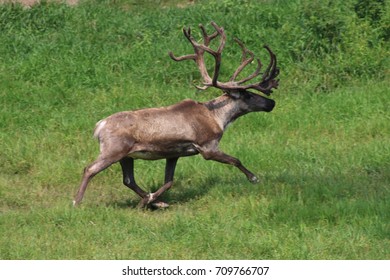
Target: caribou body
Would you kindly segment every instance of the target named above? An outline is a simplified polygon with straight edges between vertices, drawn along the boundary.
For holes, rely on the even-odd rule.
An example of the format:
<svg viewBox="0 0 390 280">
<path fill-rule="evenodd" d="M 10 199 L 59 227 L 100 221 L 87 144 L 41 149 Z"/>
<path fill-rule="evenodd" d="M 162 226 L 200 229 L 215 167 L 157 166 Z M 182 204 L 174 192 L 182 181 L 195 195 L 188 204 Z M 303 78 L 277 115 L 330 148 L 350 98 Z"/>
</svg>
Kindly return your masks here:
<svg viewBox="0 0 390 280">
<path fill-rule="evenodd" d="M 241 42 L 236 40 L 241 47 L 243 54 L 241 64 L 228 82 L 224 83 L 218 81 L 219 70 L 222 52 L 226 38 L 223 28 L 212 22 L 212 25 L 216 31 L 209 36 L 204 27 L 200 25 L 203 36 L 204 43 L 200 44 L 191 36 L 191 29 L 184 29 L 184 34 L 193 46 L 195 54 L 177 57 L 170 53 L 171 58 L 176 61 L 189 60 L 195 60 L 203 79 L 203 87 L 197 87 L 202 90 L 212 86 L 220 89 L 225 93 L 217 98 L 207 102 L 199 102 L 188 99 L 167 107 L 143 109 L 116 113 L 98 122 L 95 128 L 94 135 L 100 143 L 100 153 L 97 159 L 85 168 L 81 184 L 74 201 L 74 206 L 80 203 L 91 178 L 114 163 L 120 162 L 123 173 L 123 183 L 141 197 L 140 207 L 153 206 L 167 208 L 168 204 L 158 200 L 158 197 L 172 186 L 176 163 L 180 157 L 190 156 L 200 154 L 207 160 L 213 160 L 235 166 L 246 175 L 249 181 L 254 182 L 258 181 L 255 175 L 242 165 L 240 160 L 226 154 L 219 150 L 218 145 L 227 126 L 239 117 L 248 113 L 262 111 L 269 112 L 273 110 L 275 102 L 271 99 L 249 91 L 253 89 L 269 95 L 273 88 L 277 88 L 278 82 L 275 78 L 279 72 L 276 66 L 276 57 L 269 48 L 265 47 L 270 55 L 270 64 L 262 75 L 261 81 L 250 85 L 245 85 L 246 82 L 260 75 L 261 61 L 257 60 L 258 67 L 250 76 L 239 81 L 235 81 L 240 72 L 254 59 L 253 53 L 245 48 Z M 163 186 L 154 193 L 149 193 L 140 188 L 137 184 L 134 177 L 134 159 L 154 160 L 166 159 L 165 182 Z M 211 54 L 215 59 L 215 66 L 212 79 L 208 74 L 204 60 L 204 52 Z M 210 41 L 218 36 L 221 38 L 218 50 L 214 51 L 209 47 Z"/>
</svg>

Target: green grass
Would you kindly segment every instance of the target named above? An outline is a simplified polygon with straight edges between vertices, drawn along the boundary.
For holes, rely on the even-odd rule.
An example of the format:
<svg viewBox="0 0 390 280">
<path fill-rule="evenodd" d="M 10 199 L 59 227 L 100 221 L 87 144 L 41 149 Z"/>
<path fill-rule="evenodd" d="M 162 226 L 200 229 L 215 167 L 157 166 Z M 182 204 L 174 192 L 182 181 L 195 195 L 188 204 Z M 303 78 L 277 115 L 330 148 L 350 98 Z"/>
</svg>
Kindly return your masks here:
<svg viewBox="0 0 390 280">
<path fill-rule="evenodd" d="M 123 1 L 86 1 L 74 7 L 44 3 L 28 9 L 13 5 L 0 5 L 0 215 L 0 259 L 390 259 L 390 110 L 389 47 L 389 6 L 384 6 L 381 13 L 373 19 L 368 11 L 365 18 L 355 5 L 364 1 L 326 1 L 322 4 L 313 4 L 309 1 L 198 1 L 193 5 L 186 5 L 185 1 Z M 122 185 L 121 169 L 117 164 L 92 179 L 80 208 L 71 208 L 71 202 L 80 182 L 82 169 L 97 156 L 98 146 L 92 135 L 94 125 L 98 120 L 118 111 L 172 104 L 186 98 L 201 100 L 211 99 L 220 93 L 213 90 L 197 94 L 191 85 L 200 79 L 193 63 L 175 63 L 166 55 L 170 49 L 178 56 L 192 51 L 181 33 L 182 26 L 205 24 L 212 20 L 225 27 L 228 34 L 222 77 L 227 77 L 237 65 L 239 51 L 230 39 L 237 35 L 267 63 L 260 45 L 267 42 L 277 54 L 281 70 L 281 87 L 272 94 L 278 105 L 272 113 L 251 114 L 239 119 L 228 129 L 220 145 L 224 151 L 237 157 L 262 180 L 254 186 L 237 170 L 232 167 L 204 160 L 199 156 L 179 159 L 174 186 L 163 198 L 172 205 L 166 211 L 144 211 L 136 209 L 138 197 Z M 136 161 L 136 179 L 145 189 L 153 190 L 163 183 L 164 161 Z"/>
</svg>

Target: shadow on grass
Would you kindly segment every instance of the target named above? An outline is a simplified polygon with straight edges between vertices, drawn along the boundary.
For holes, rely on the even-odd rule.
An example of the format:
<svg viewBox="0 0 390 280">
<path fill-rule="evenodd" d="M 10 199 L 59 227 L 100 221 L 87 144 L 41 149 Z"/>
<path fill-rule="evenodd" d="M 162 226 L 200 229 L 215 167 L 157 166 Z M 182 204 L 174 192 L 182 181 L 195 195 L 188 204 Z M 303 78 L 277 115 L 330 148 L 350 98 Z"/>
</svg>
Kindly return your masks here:
<svg viewBox="0 0 390 280">
<path fill-rule="evenodd" d="M 187 180 L 187 181 L 183 178 L 178 178 L 174 183 L 171 189 L 165 192 L 160 198 L 160 200 L 172 205 L 179 203 L 186 203 L 194 199 L 198 199 L 205 196 L 214 188 L 218 185 L 228 185 L 226 184 L 234 185 L 235 183 L 239 184 L 246 179 L 242 178 L 238 178 L 233 181 L 229 180 L 224 177 L 215 176 L 211 176 L 195 182 L 190 182 L 193 180 Z M 123 200 L 114 200 L 109 202 L 105 205 L 117 208 L 137 208 L 140 201 L 140 198 L 132 196 L 133 197 Z M 159 187 L 154 186 L 152 192 L 156 191 Z M 130 193 L 132 191 L 129 189 Z"/>
<path fill-rule="evenodd" d="M 284 203 L 289 202 L 296 207 L 305 207 L 312 211 L 322 205 L 325 207 L 333 206 L 358 201 L 361 209 L 367 209 L 363 206 L 371 207 L 371 203 L 376 200 L 381 201 L 389 196 L 389 187 L 388 189 L 389 178 L 388 173 L 390 169 L 386 166 L 378 169 L 374 172 L 370 170 L 354 170 L 345 174 L 333 171 L 317 173 L 309 172 L 285 172 L 264 173 L 259 184 L 251 185 L 239 172 L 233 176 L 224 176 L 220 174 L 195 178 L 178 176 L 171 189 L 161 196 L 161 200 L 171 205 L 180 204 L 184 204 L 194 200 L 201 200 L 203 197 L 212 196 L 211 191 L 217 188 L 217 192 L 226 195 L 233 194 L 239 196 L 243 195 L 266 196 L 270 198 L 278 197 L 278 200 L 283 204 L 282 208 L 289 209 Z M 118 208 L 137 208 L 140 199 L 129 189 L 129 199 L 120 199 L 108 201 L 106 205 Z M 154 193 L 160 186 L 155 185 L 151 188 Z"/>
</svg>

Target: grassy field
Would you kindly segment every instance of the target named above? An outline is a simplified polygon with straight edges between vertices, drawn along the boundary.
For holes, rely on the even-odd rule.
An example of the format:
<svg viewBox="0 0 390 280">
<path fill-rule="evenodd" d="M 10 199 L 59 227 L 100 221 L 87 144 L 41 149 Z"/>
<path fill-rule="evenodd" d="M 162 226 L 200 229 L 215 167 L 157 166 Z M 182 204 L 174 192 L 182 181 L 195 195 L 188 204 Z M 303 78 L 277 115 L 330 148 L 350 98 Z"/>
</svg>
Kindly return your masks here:
<svg viewBox="0 0 390 280">
<path fill-rule="evenodd" d="M 268 1 L 145 1 L 82 1 L 76 6 L 43 3 L 29 8 L 8 4 L 0 6 L 0 259 L 390 259 L 390 108 L 389 45 L 390 7 L 382 1 Z M 74 210 L 71 203 L 80 182 L 82 169 L 98 155 L 98 144 L 91 136 L 96 122 L 114 112 L 139 108 L 164 106 L 188 98 L 204 101 L 218 96 L 218 90 L 196 93 L 192 85 L 200 80 L 194 63 L 175 63 L 166 55 L 170 49 L 177 55 L 189 53 L 191 49 L 181 32 L 182 26 L 206 24 L 212 20 L 225 27 L 228 39 L 223 61 L 222 77 L 227 77 L 237 66 L 241 54 L 231 38 L 237 36 L 267 63 L 266 53 L 260 47 L 266 42 L 277 54 L 281 70 L 281 87 L 272 95 L 278 105 L 272 113 L 250 114 L 239 119 L 228 129 L 220 145 L 224 151 L 237 157 L 262 180 L 254 186 L 237 170 L 232 167 L 204 160 L 199 156 L 179 159 L 174 186 L 163 198 L 172 205 L 165 211 L 138 210 L 138 197 L 123 185 L 120 167 L 115 165 L 95 177 L 88 188 L 82 206 Z M 163 183 L 164 161 L 136 161 L 136 179 L 144 189 L 155 190 Z"/>
</svg>

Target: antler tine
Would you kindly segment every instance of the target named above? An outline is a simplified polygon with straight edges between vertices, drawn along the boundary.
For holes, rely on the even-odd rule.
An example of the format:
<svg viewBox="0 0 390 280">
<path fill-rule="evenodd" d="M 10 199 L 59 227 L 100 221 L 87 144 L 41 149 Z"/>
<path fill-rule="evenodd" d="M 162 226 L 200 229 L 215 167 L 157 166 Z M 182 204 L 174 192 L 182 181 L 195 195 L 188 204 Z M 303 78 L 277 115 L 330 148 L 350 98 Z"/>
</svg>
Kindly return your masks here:
<svg viewBox="0 0 390 280">
<path fill-rule="evenodd" d="M 214 57 L 215 61 L 213 78 L 212 79 L 211 84 L 205 79 L 204 87 L 196 87 L 199 89 L 206 89 L 211 86 L 218 87 L 218 82 L 219 70 L 221 67 L 221 60 L 223 48 L 225 47 L 226 37 L 223 27 L 219 27 L 216 23 L 212 21 L 211 24 L 214 27 L 215 31 L 213 34 L 209 35 L 207 34 L 206 30 L 202 24 L 199 25 L 203 36 L 204 44 L 197 44 L 197 47 L 210 54 Z M 217 51 L 215 51 L 209 47 L 211 40 L 217 37 L 219 34 L 221 37 L 220 43 Z M 203 61 L 203 55 L 202 58 Z"/>
<path fill-rule="evenodd" d="M 176 61 L 180 61 L 187 60 L 189 59 L 194 60 L 196 59 L 196 55 L 194 54 L 185 55 L 178 57 L 174 56 L 174 55 L 171 50 L 169 53 L 168 53 L 171 58 Z"/>
<path fill-rule="evenodd" d="M 260 74 L 260 69 L 261 71 L 262 65 L 261 60 L 257 58 L 256 60 L 257 64 L 257 68 L 256 69 L 252 74 L 245 78 L 237 82 L 235 83 L 239 85 L 240 85 L 256 77 Z"/>
<path fill-rule="evenodd" d="M 232 76 L 229 81 L 232 85 L 227 85 L 226 90 L 230 87 L 233 89 L 235 84 L 237 89 L 254 89 L 262 92 L 269 96 L 272 92 L 272 88 L 277 88 L 278 84 L 278 80 L 273 80 L 279 73 L 279 69 L 276 67 L 277 63 L 275 54 L 271 50 L 267 45 L 264 45 L 264 48 L 266 48 L 270 55 L 270 62 L 266 70 L 263 74 L 260 82 L 252 84 L 246 85 L 241 85 L 244 83 L 258 76 L 261 70 L 262 64 L 260 59 L 256 59 L 257 63 L 257 68 L 252 74 L 245 78 L 239 81 L 234 81 L 244 68 L 250 63 L 254 60 L 254 53 L 248 50 L 245 46 L 240 40 L 236 39 L 235 40 L 240 46 L 242 50 L 242 58 L 240 66 L 237 69 Z"/>
<path fill-rule="evenodd" d="M 204 45 L 208 47 L 211 41 L 212 40 L 218 36 L 219 34 L 216 30 L 213 34 L 209 35 L 208 35 L 206 30 L 202 24 L 199 24 L 199 28 L 201 29 L 203 38 L 204 40 Z"/>
<path fill-rule="evenodd" d="M 197 65 L 203 79 L 204 87 L 196 87 L 199 89 L 206 89 L 211 86 L 217 86 L 218 82 L 217 81 L 218 78 L 221 60 L 221 55 L 226 39 L 223 29 L 213 22 L 211 23 L 216 31 L 212 34 L 208 35 L 203 25 L 199 25 L 203 36 L 203 44 L 199 44 L 191 35 L 191 28 L 183 28 L 184 37 L 185 36 L 194 48 L 194 54 L 185 55 L 178 57 L 174 56 L 172 52 L 169 52 L 169 55 L 173 60 L 178 61 L 188 60 L 190 59 L 195 61 Z M 214 56 L 215 60 L 215 65 L 213 78 L 210 77 L 207 70 L 204 59 L 204 51 Z M 217 51 L 215 51 L 209 47 L 211 40 L 215 39 L 219 34 L 221 38 L 220 44 Z"/>
<path fill-rule="evenodd" d="M 264 48 L 269 52 L 270 58 L 270 63 L 263 75 L 261 81 L 258 86 L 259 86 L 259 90 L 269 95 L 271 92 L 272 94 L 272 88 L 277 88 L 278 86 L 279 80 L 274 80 L 274 79 L 279 73 L 279 68 L 276 67 L 277 63 L 276 55 L 274 54 L 270 48 L 266 45 L 264 45 Z"/>
<path fill-rule="evenodd" d="M 279 80 L 274 79 L 279 73 L 279 68 L 276 67 L 277 63 L 276 56 L 267 45 L 264 45 L 264 48 L 266 48 L 270 55 L 270 62 L 266 70 L 263 74 L 260 82 L 243 86 L 240 87 L 243 89 L 254 89 L 262 92 L 267 95 L 270 95 L 272 92 L 272 88 L 277 88 Z M 238 85 L 253 78 L 260 74 L 261 62 L 258 58 L 258 66 L 256 70 L 253 74 L 241 81 L 237 82 Z"/>
<path fill-rule="evenodd" d="M 239 66 L 228 81 L 233 82 L 245 67 L 254 60 L 254 55 L 252 51 L 248 50 L 245 46 L 238 38 L 234 38 L 237 44 L 241 47 L 242 51 L 242 57 L 240 66 Z M 249 80 L 258 75 L 259 72 L 261 67 L 261 63 L 258 59 L 258 69 L 249 77 L 239 81 L 235 83 L 240 84 L 241 84 Z M 247 58 L 247 57 L 249 53 L 249 58 Z"/>
<path fill-rule="evenodd" d="M 172 51 L 168 51 L 170 52 L 168 53 L 171 58 L 176 61 L 181 61 L 190 59 L 195 60 L 196 58 L 196 54 L 182 55 L 184 56 L 177 57 L 174 55 Z M 191 31 L 190 26 L 187 30 L 185 27 L 182 29 L 183 33 L 188 40 L 192 43 L 191 40 Z"/>
<path fill-rule="evenodd" d="M 212 51 L 205 50 L 215 57 L 215 62 L 214 73 L 212 81 L 212 85 L 215 87 L 218 87 L 218 78 L 220 69 L 222 52 L 225 45 L 226 39 L 226 35 L 225 35 L 223 27 L 219 27 L 215 22 L 211 22 L 211 24 L 215 29 L 217 34 L 214 38 L 218 35 L 221 35 L 220 44 L 216 52 L 210 49 Z"/>
<path fill-rule="evenodd" d="M 268 79 L 272 78 L 272 74 L 274 73 L 275 69 L 276 61 L 276 57 L 267 45 L 262 46 L 269 52 L 270 58 L 270 63 L 267 68 L 262 77 L 262 82 L 263 80 L 265 81 L 270 80 Z M 270 72 L 272 68 L 272 72 L 270 74 Z"/>
<path fill-rule="evenodd" d="M 221 53 L 224 47 L 226 39 L 226 36 L 224 32 L 224 28 L 223 27 L 219 27 L 216 23 L 212 21 L 211 24 L 214 28 L 215 29 L 217 34 L 214 35 L 213 33 L 212 37 L 214 38 L 220 35 L 221 37 L 220 45 L 217 51 Z"/>
</svg>

